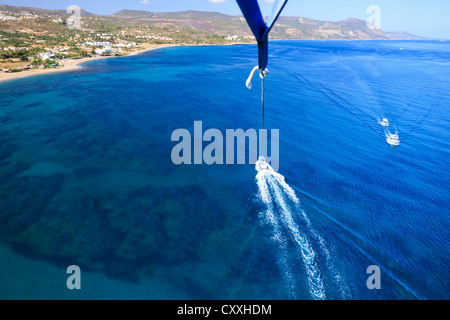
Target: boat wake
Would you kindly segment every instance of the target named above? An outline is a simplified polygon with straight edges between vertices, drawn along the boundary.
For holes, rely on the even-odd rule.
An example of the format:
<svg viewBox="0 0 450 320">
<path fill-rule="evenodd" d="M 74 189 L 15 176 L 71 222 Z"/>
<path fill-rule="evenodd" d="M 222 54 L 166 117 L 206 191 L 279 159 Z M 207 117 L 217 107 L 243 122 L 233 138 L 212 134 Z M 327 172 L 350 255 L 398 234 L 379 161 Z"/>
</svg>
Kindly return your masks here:
<svg viewBox="0 0 450 320">
<path fill-rule="evenodd" d="M 316 89 L 331 101 L 336 106 L 341 108 L 351 115 L 357 120 L 367 126 L 370 131 L 383 138 L 392 146 L 398 146 L 400 142 L 397 134 L 385 133 L 389 123 L 385 118 L 381 120 L 378 115 L 374 114 L 375 110 L 379 114 L 392 113 L 393 110 L 397 114 L 397 118 L 402 118 L 398 111 L 399 110 L 409 111 L 409 113 L 403 121 L 402 138 L 402 142 L 409 140 L 415 131 L 421 128 L 430 116 L 433 111 L 440 105 L 440 102 L 434 101 L 430 101 L 425 106 L 424 102 L 412 100 L 407 103 L 399 104 L 395 105 L 396 98 L 388 93 L 378 92 L 373 91 L 373 84 L 368 81 L 365 76 L 360 74 L 360 71 L 355 70 L 342 59 L 339 50 L 337 54 L 344 67 L 355 75 L 354 79 L 365 96 L 375 101 L 381 99 L 378 103 L 373 103 L 373 108 L 366 110 L 360 107 L 350 99 L 346 98 L 344 94 L 338 94 L 339 91 L 332 88 L 328 84 L 310 79 L 299 73 L 295 73 L 292 75 L 301 82 L 305 83 Z M 428 83 L 423 85 L 424 89 L 432 87 L 432 81 L 428 78 Z M 376 122 L 384 127 L 384 135 L 375 124 Z M 383 106 L 389 106 L 390 110 L 384 110 Z M 410 109 L 414 107 L 414 112 Z"/>
<path fill-rule="evenodd" d="M 256 179 L 259 190 L 259 196 L 261 200 L 266 206 L 266 210 L 262 214 L 266 221 L 272 226 L 273 232 L 273 239 L 279 247 L 279 251 L 278 264 L 290 298 L 294 299 L 298 298 L 298 292 L 297 288 L 299 278 L 293 271 L 293 265 L 297 265 L 299 255 L 300 256 L 305 270 L 307 285 L 312 298 L 318 300 L 322 300 L 326 298 L 323 271 L 319 269 L 319 259 L 318 255 L 314 249 L 311 241 L 314 240 L 317 245 L 320 254 L 325 256 L 325 263 L 327 270 L 332 272 L 332 276 L 339 287 L 343 298 L 348 298 L 348 290 L 342 277 L 333 265 L 331 254 L 324 241 L 316 230 L 314 230 L 306 214 L 300 207 L 300 203 L 294 191 L 285 181 L 283 176 L 275 172 L 267 170 L 263 170 L 257 174 Z M 293 257 L 289 250 L 289 246 L 293 246 L 299 254 Z M 304 226 L 304 230 L 300 229 L 300 223 Z"/>
</svg>

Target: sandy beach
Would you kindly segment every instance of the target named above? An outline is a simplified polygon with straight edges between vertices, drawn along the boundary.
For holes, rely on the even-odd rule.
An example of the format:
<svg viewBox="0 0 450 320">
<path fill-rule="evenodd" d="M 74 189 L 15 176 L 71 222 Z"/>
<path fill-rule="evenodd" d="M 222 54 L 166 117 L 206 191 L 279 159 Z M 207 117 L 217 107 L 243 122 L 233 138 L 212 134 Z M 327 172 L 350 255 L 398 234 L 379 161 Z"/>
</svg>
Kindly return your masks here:
<svg viewBox="0 0 450 320">
<path fill-rule="evenodd" d="M 92 61 L 100 59 L 113 58 L 118 57 L 131 56 L 136 55 L 143 52 L 165 47 L 174 46 L 172 45 L 149 45 L 144 48 L 134 51 L 126 55 L 118 56 L 98 56 L 89 58 L 75 59 L 68 59 L 63 62 L 64 66 L 56 68 L 48 69 L 32 69 L 20 72 L 14 73 L 0 72 L 0 82 L 16 79 L 28 77 L 38 75 L 59 72 L 63 72 L 75 70 L 81 68 L 80 64 L 88 61 Z"/>
</svg>

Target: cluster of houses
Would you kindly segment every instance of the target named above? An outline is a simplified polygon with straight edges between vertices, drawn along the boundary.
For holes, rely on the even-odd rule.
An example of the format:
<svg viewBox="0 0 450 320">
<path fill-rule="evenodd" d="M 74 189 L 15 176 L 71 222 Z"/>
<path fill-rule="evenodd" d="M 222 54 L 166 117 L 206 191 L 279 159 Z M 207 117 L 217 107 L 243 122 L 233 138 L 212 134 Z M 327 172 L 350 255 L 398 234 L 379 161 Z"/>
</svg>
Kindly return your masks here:
<svg viewBox="0 0 450 320">
<path fill-rule="evenodd" d="M 87 46 L 105 47 L 110 47 L 113 45 L 109 42 L 97 42 L 91 41 L 87 41 L 83 44 Z"/>
<path fill-rule="evenodd" d="M 129 43 L 123 43 L 113 44 L 110 42 L 103 42 L 87 41 L 82 44 L 78 45 L 80 48 L 85 50 L 89 52 L 93 47 L 97 49 L 95 49 L 95 53 L 100 55 L 104 54 L 113 53 L 122 53 L 122 49 L 126 49 L 133 48 L 137 47 L 137 44 L 133 42 Z M 53 59 L 57 53 L 58 54 L 69 55 L 70 47 L 64 46 L 65 47 L 48 48 L 44 48 L 45 52 L 37 54 L 38 58 L 44 60 Z M 31 50 L 31 47 L 15 47 L 11 46 L 9 47 L 0 48 L 0 51 L 26 51 Z M 45 42 L 45 40 L 36 40 L 35 43 L 40 44 Z M 0 39 L 0 44 L 2 40 L 7 41 L 9 38 Z"/>
<path fill-rule="evenodd" d="M 50 52 L 45 52 L 47 53 L 39 53 L 38 52 L 37 57 L 43 60 L 44 61 L 51 59 L 55 59 L 56 57 L 55 55 Z"/>
<path fill-rule="evenodd" d="M 110 42 L 101 42 L 87 41 L 83 44 L 84 48 L 95 47 L 101 47 L 96 49 L 95 48 L 95 53 L 100 55 L 112 53 L 122 53 L 122 49 L 127 48 L 133 48 L 137 47 L 137 44 L 133 42 L 129 43 L 123 43 L 113 44 Z"/>
<path fill-rule="evenodd" d="M 251 40 L 254 38 L 251 36 L 245 36 L 241 37 L 241 36 L 234 35 L 232 36 L 228 36 L 224 38 L 224 39 L 228 41 L 240 42 L 244 39 L 247 40 Z"/>
<path fill-rule="evenodd" d="M 229 36 L 225 37 L 225 40 L 229 41 L 233 41 L 238 42 L 242 41 L 242 38 L 235 35 L 233 36 Z"/>
</svg>

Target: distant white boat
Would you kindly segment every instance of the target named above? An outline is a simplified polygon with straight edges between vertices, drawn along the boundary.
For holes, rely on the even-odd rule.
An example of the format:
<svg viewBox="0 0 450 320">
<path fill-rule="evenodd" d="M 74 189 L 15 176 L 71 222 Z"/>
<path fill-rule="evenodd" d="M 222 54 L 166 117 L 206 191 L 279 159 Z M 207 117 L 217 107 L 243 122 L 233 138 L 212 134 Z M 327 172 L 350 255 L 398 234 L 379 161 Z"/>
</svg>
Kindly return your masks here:
<svg viewBox="0 0 450 320">
<path fill-rule="evenodd" d="M 397 133 L 393 134 L 388 132 L 386 132 L 386 139 L 387 143 L 391 145 L 392 146 L 398 146 L 400 143 L 399 137 Z"/>
<path fill-rule="evenodd" d="M 264 156 L 260 156 L 258 160 L 255 164 L 255 169 L 259 172 L 263 170 L 274 171 L 272 167 L 270 165 L 266 160 Z"/>
<path fill-rule="evenodd" d="M 384 118 L 383 119 L 381 122 L 378 123 L 380 124 L 384 127 L 388 127 L 389 126 L 389 122 L 388 119 Z"/>
</svg>

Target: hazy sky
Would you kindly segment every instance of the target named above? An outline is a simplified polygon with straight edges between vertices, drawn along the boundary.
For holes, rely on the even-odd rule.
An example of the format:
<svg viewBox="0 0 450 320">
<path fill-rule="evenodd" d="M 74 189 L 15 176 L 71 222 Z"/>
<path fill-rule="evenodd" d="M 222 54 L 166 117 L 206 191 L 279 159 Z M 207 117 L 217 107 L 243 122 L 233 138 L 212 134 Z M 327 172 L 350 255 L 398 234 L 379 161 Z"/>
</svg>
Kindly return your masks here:
<svg viewBox="0 0 450 320">
<path fill-rule="evenodd" d="M 323 0 L 289 0 L 283 15 L 290 16 L 298 16 L 322 20 L 337 21 L 352 17 L 366 20 L 371 16 L 367 12 L 367 8 L 372 5 L 377 5 L 380 9 L 380 18 L 381 28 L 386 31 L 404 31 L 423 36 L 450 39 L 450 0 Z M 111 14 L 123 9 L 144 10 L 158 12 L 191 10 L 216 11 L 234 15 L 241 14 L 235 0 L 0 0 L 0 4 L 55 9 L 64 9 L 71 5 L 77 5 L 89 12 L 100 14 Z M 273 0 L 259 0 L 265 15 L 269 15 Z"/>
</svg>

